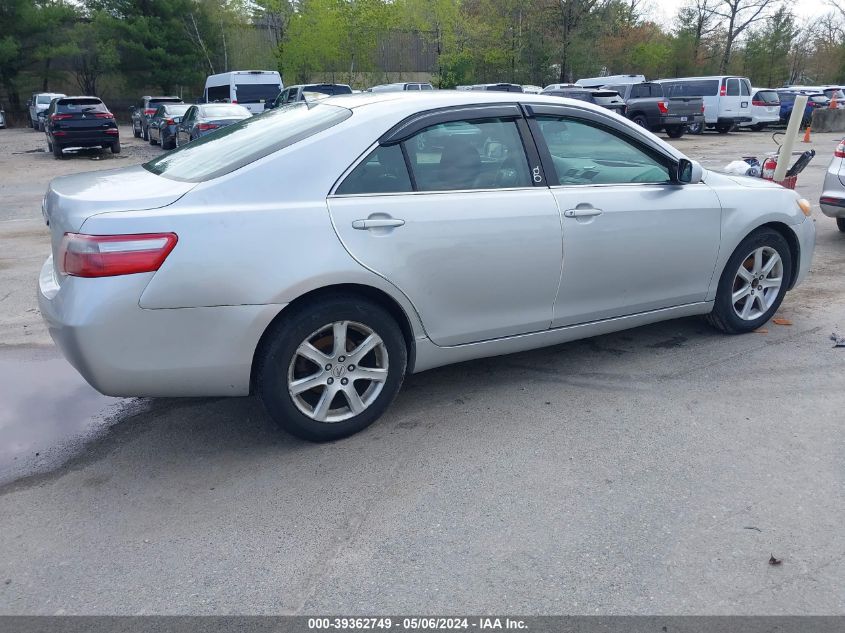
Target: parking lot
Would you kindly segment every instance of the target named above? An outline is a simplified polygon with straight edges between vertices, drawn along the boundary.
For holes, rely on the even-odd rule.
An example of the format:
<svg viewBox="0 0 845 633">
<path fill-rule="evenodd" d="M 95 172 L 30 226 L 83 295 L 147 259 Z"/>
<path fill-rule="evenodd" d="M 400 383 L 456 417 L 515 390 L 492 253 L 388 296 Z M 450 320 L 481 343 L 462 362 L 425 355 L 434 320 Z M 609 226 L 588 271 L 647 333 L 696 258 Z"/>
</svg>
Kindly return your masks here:
<svg viewBox="0 0 845 633">
<path fill-rule="evenodd" d="M 787 295 L 776 322 L 751 335 L 722 336 L 697 317 L 673 321 L 556 347 L 438 369 L 409 377 L 392 409 L 374 426 L 342 442 L 313 446 L 277 432 L 255 398 L 118 400 L 99 396 L 58 356 L 37 313 L 34 284 L 50 244 L 39 206 L 48 181 L 56 175 L 138 164 L 161 152 L 123 128 L 121 154 L 87 150 L 57 161 L 46 150 L 44 135 L 28 129 L 0 129 L 0 402 L 0 614 L 305 613 L 839 614 L 845 606 L 845 478 L 842 423 L 845 418 L 845 348 L 833 348 L 830 333 L 845 334 L 845 235 L 817 209 L 824 171 L 841 134 L 814 134 L 811 146 L 819 154 L 799 179 L 798 191 L 814 204 L 818 235 L 814 267 L 806 283 Z M 770 132 L 683 137 L 671 143 L 709 168 L 774 149 Z"/>
</svg>

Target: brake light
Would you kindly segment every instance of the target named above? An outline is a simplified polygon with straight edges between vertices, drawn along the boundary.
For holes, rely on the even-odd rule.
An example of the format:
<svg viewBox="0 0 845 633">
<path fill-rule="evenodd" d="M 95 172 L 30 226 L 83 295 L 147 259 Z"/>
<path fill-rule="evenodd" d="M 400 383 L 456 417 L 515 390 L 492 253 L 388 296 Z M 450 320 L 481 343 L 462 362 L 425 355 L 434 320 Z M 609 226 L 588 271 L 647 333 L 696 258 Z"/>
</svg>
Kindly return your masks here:
<svg viewBox="0 0 845 633">
<path fill-rule="evenodd" d="M 170 118 L 168 119 L 166 119 L 165 122 L 168 125 L 175 125 L 175 123 L 174 119 Z"/>
<path fill-rule="evenodd" d="M 95 118 L 108 119 L 112 119 L 114 118 L 112 113 L 108 112 L 104 112 L 100 113 L 95 113 Z"/>
<path fill-rule="evenodd" d="M 52 121 L 56 121 L 68 119 L 72 118 L 72 114 L 52 114 L 51 117 L 50 117 Z"/>
<path fill-rule="evenodd" d="M 719 96 L 725 96 L 727 95 L 727 91 L 726 82 L 725 84 L 723 79 L 723 82 L 720 88 Z"/>
<path fill-rule="evenodd" d="M 65 233 L 59 249 L 59 270 L 66 275 L 89 278 L 115 276 L 157 271 L 178 242 L 177 234 L 171 233 L 113 235 L 88 235 L 72 233 Z"/>
<path fill-rule="evenodd" d="M 239 102 L 235 99 L 230 101 L 232 102 L 230 103 L 236 104 Z"/>
<path fill-rule="evenodd" d="M 119 130 L 116 128 L 109 128 L 103 131 L 107 134 L 119 134 Z"/>
<path fill-rule="evenodd" d="M 764 101 L 760 100 L 752 100 L 752 105 L 762 107 L 767 105 L 768 104 Z"/>
<path fill-rule="evenodd" d="M 845 138 L 837 146 L 835 149 L 834 156 L 840 158 L 845 158 Z"/>
<path fill-rule="evenodd" d="M 148 116 L 151 116 L 155 114 L 156 110 L 157 109 L 152 109 L 148 108 L 144 110 L 144 114 Z"/>
<path fill-rule="evenodd" d="M 206 131 L 219 128 L 220 127 L 218 124 L 208 123 L 199 123 L 197 127 L 199 131 Z"/>
<path fill-rule="evenodd" d="M 657 102 L 658 107 L 662 115 L 663 114 L 667 114 L 669 111 L 669 106 L 668 101 L 665 101 L 661 100 Z"/>
<path fill-rule="evenodd" d="M 705 106 L 702 102 L 701 109 L 701 114 L 704 114 L 705 112 Z"/>
</svg>

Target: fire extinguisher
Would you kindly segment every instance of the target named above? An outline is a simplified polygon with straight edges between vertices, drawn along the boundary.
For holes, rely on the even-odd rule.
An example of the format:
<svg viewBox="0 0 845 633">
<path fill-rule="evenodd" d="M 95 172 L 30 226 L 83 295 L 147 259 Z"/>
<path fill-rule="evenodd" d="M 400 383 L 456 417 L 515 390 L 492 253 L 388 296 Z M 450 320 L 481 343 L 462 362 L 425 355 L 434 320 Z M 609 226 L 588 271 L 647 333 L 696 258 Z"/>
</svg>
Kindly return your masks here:
<svg viewBox="0 0 845 633">
<path fill-rule="evenodd" d="M 777 166 L 777 161 L 775 157 L 767 157 L 763 164 L 762 174 L 762 178 L 768 180 L 773 180 L 775 171 Z"/>
</svg>

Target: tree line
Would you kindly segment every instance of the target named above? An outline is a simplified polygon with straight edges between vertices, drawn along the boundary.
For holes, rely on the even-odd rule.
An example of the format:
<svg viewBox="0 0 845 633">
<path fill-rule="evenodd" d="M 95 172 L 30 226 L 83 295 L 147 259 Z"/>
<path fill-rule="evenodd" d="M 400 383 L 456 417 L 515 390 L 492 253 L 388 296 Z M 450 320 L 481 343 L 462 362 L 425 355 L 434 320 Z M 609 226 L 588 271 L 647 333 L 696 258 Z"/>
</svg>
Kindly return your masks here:
<svg viewBox="0 0 845 633">
<path fill-rule="evenodd" d="M 682 0 L 670 22 L 655 19 L 648 0 L 0 0 L 0 84 L 12 108 L 19 106 L 29 92 L 49 89 L 59 76 L 71 77 L 82 94 L 102 95 L 104 79 L 125 90 L 145 88 L 170 93 L 178 86 L 200 91 L 205 75 L 232 70 L 245 28 L 261 32 L 285 83 L 307 82 L 329 77 L 354 83 L 368 73 L 378 73 L 391 32 L 414 33 L 434 51 L 433 67 L 416 69 L 429 72 L 438 87 L 497 81 L 539 85 L 604 74 L 644 73 L 648 78 L 733 73 L 749 76 L 755 86 L 775 87 L 790 83 L 838 83 L 845 78 L 845 0 L 830 0 L 830 12 L 812 19 L 794 14 L 794 5 L 781 0 Z"/>
</svg>

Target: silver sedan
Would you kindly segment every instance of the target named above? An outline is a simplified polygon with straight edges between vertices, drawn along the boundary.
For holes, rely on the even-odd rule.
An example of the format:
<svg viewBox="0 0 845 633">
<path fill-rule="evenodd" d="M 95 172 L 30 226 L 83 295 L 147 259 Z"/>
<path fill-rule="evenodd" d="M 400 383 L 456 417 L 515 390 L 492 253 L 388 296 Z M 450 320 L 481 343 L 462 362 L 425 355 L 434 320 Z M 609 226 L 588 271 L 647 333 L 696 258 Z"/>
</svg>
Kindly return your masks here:
<svg viewBox="0 0 845 633">
<path fill-rule="evenodd" d="M 825 215 L 836 219 L 838 228 L 841 232 L 845 232 L 845 139 L 835 149 L 834 154 L 828 167 L 823 186 L 823 192 L 820 198 L 820 208 Z"/>
<path fill-rule="evenodd" d="M 541 347 L 679 317 L 706 314 L 713 325 L 728 333 L 750 332 L 767 321 L 809 268 L 816 236 L 809 205 L 793 192 L 765 181 L 709 172 L 645 130 L 604 109 L 583 102 L 528 94 L 435 91 L 344 96 L 286 106 L 232 125 L 140 166 L 55 178 L 47 191 L 42 210 L 52 232 L 52 254 L 40 273 L 39 303 L 52 335 L 71 363 L 102 393 L 125 396 L 207 396 L 259 394 L 271 416 L 287 431 L 314 441 L 336 439 L 361 430 L 384 414 L 406 375 L 442 365 Z"/>
</svg>

